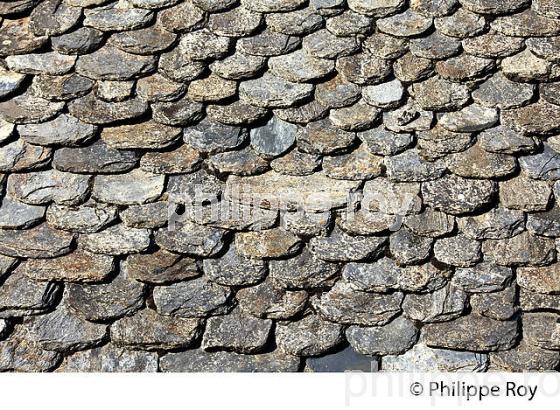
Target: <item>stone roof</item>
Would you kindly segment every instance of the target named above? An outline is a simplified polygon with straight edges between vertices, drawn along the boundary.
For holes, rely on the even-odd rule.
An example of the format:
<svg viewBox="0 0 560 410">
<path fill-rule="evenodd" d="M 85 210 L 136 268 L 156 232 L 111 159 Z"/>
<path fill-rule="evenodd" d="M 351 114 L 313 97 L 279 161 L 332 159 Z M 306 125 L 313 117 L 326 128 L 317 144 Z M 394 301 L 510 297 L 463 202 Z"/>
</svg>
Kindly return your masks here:
<svg viewBox="0 0 560 410">
<path fill-rule="evenodd" d="M 269 371 L 418 370 L 422 371 L 557 370 L 560 363 L 560 123 L 560 6 L 553 0 L 47 0 L 0 0 L 0 169 L 3 191 L 0 208 L 0 371 Z"/>
</svg>

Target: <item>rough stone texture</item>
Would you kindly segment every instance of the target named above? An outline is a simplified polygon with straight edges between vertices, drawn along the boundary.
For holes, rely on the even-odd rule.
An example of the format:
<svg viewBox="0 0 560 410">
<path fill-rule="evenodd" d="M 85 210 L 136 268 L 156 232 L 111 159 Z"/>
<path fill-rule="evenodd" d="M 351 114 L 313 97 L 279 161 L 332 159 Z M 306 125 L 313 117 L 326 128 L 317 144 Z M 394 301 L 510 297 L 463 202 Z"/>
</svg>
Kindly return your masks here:
<svg viewBox="0 0 560 410">
<path fill-rule="evenodd" d="M 346 336 L 349 342 L 354 349 L 361 354 L 376 355 L 391 355 L 403 353 L 414 345 L 418 337 L 418 330 L 411 321 L 403 317 L 399 317 L 382 327 L 364 327 L 350 326 L 346 331 Z"/>
<path fill-rule="evenodd" d="M 0 1 L 0 182 L 3 188 L 0 206 L 0 371 L 122 372 L 187 371 L 549 371 L 559 367 L 560 135 L 560 9 L 554 0 L 44 0 Z"/>
</svg>

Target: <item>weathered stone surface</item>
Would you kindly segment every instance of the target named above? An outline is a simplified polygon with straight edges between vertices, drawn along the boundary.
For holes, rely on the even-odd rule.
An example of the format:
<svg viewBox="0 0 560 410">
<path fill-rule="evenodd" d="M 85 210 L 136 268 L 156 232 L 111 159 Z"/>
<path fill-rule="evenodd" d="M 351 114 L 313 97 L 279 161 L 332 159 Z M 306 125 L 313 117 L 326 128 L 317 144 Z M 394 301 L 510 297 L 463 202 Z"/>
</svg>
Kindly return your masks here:
<svg viewBox="0 0 560 410">
<path fill-rule="evenodd" d="M 85 234 L 80 237 L 80 242 L 86 250 L 95 253 L 113 255 L 125 255 L 131 253 L 138 253 L 146 250 L 150 244 L 150 232 L 146 229 L 136 229 L 126 227 L 122 224 L 113 225 L 99 232 Z"/>
<path fill-rule="evenodd" d="M 437 30 L 448 36 L 460 38 L 473 37 L 484 31 L 486 27 L 486 22 L 484 17 L 471 12 L 464 8 L 460 8 L 450 16 L 435 18 L 434 23 Z"/>
<path fill-rule="evenodd" d="M 106 46 L 90 54 L 80 56 L 76 64 L 76 72 L 87 77 L 98 80 L 128 80 L 145 74 L 153 70 L 155 66 L 155 59 L 151 56 L 147 57 L 134 55 L 110 46 Z"/>
<path fill-rule="evenodd" d="M 523 322 L 524 336 L 528 343 L 534 346 L 550 350 L 560 350 L 560 328 L 559 315 L 551 313 L 526 313 L 523 318 Z"/>
<path fill-rule="evenodd" d="M 71 115 L 86 123 L 101 125 L 108 125 L 120 121 L 129 120 L 140 117 L 147 111 L 148 107 L 146 103 L 138 98 L 133 98 L 120 102 L 106 102 L 96 97 L 93 92 L 84 97 L 71 101 L 68 105 L 68 109 Z"/>
<path fill-rule="evenodd" d="M 380 127 L 357 133 L 358 138 L 364 143 L 371 153 L 379 155 L 388 156 L 396 155 L 403 151 L 412 144 L 413 140 L 412 134 L 406 133 L 396 133 Z"/>
<path fill-rule="evenodd" d="M 0 70 L 0 97 L 5 97 L 15 91 L 20 87 L 24 80 L 26 76 L 22 74 L 6 69 L 2 67 Z"/>
<path fill-rule="evenodd" d="M 150 121 L 136 124 L 125 125 L 121 125 L 117 127 L 105 127 L 101 133 L 101 137 L 110 147 L 118 149 L 153 149 L 164 148 L 174 143 L 180 138 L 181 132 L 180 128 L 173 127 Z"/>
<path fill-rule="evenodd" d="M 291 53 L 280 56 L 272 57 L 268 60 L 268 65 L 271 73 L 276 76 L 295 83 L 302 83 L 323 78 L 334 71 L 334 62 L 326 59 L 311 57 L 302 50 L 298 50 Z"/>
<path fill-rule="evenodd" d="M 102 31 L 125 31 L 137 29 L 147 25 L 153 20 L 153 13 L 148 10 L 138 8 L 134 8 L 117 2 L 103 7 L 97 7 L 92 9 L 88 9 L 84 11 L 85 18 L 83 22 L 84 26 L 92 27 Z"/>
<path fill-rule="evenodd" d="M 225 56 L 229 50 L 231 41 L 229 38 L 215 35 L 207 29 L 203 29 L 184 34 L 181 38 L 178 48 L 181 51 L 190 59 L 197 61 L 213 60 Z"/>
<path fill-rule="evenodd" d="M 155 242 L 164 249 L 175 252 L 206 257 L 212 256 L 218 253 L 224 245 L 224 237 L 225 231 L 222 229 L 209 227 L 200 225 L 190 222 L 185 222 L 174 229 L 166 228 L 159 229 L 155 234 Z"/>
<path fill-rule="evenodd" d="M 350 55 L 357 51 L 359 47 L 358 43 L 354 37 L 337 37 L 325 29 L 317 31 L 305 37 L 302 42 L 302 47 L 305 52 L 314 57 L 328 59 L 332 59 Z"/>
<path fill-rule="evenodd" d="M 438 61 L 435 66 L 436 72 L 444 78 L 448 79 L 455 82 L 466 81 L 474 79 L 483 76 L 494 68 L 495 64 L 492 59 L 482 58 L 463 53 L 459 56 L 448 59 L 444 61 Z"/>
<path fill-rule="evenodd" d="M 406 1 L 402 0 L 349 0 L 348 4 L 351 9 L 359 13 L 376 17 L 381 17 L 393 14 L 400 9 Z"/>
<path fill-rule="evenodd" d="M 557 35 L 554 37 L 539 37 L 531 38 L 527 39 L 527 46 L 533 54 L 552 62 L 557 62 L 560 60 L 560 56 L 558 48 L 559 42 L 558 44 L 559 39 Z"/>
<path fill-rule="evenodd" d="M 330 212 L 318 212 L 318 213 L 299 210 L 300 211 L 282 213 L 280 223 L 282 228 L 299 236 L 310 237 L 316 235 L 326 235 L 333 219 Z"/>
<path fill-rule="evenodd" d="M 379 109 L 368 104 L 363 99 L 350 106 L 331 110 L 329 115 L 329 119 L 334 126 L 346 131 L 361 131 L 370 128 L 378 122 L 381 112 Z"/>
<path fill-rule="evenodd" d="M 410 215 L 405 218 L 404 223 L 412 232 L 418 235 L 432 237 L 439 237 L 451 232 L 455 226 L 455 221 L 454 217 L 446 214 L 446 213 L 435 210 L 431 208 L 426 208 L 422 213 L 415 215 Z"/>
<path fill-rule="evenodd" d="M 98 231 L 116 219 L 117 215 L 117 209 L 112 206 L 97 203 L 94 201 L 90 201 L 78 206 L 71 206 L 52 204 L 48 207 L 46 218 L 49 225 L 55 228 L 74 232 L 85 233 L 90 233 Z"/>
<path fill-rule="evenodd" d="M 136 85 L 136 91 L 138 95 L 141 98 L 149 102 L 161 102 L 174 100 L 184 94 L 186 89 L 185 85 L 171 80 L 158 73 L 156 73 L 150 76 L 138 79 Z"/>
<path fill-rule="evenodd" d="M 195 61 L 185 54 L 177 47 L 172 50 L 172 51 L 162 54 L 159 60 L 158 67 L 162 74 L 172 80 L 177 82 L 190 81 L 201 76 L 205 69 L 205 65 L 203 61 Z"/>
<path fill-rule="evenodd" d="M 0 342 L 0 369 L 4 371 L 29 372 L 45 372 L 54 369 L 62 359 L 59 353 L 52 351 L 44 350 L 39 343 L 29 340 L 29 334 L 23 327 L 19 326 L 16 330 L 7 340 Z"/>
<path fill-rule="evenodd" d="M 240 289 L 236 294 L 236 298 L 242 311 L 246 312 L 256 317 L 272 319 L 290 319 L 303 310 L 307 304 L 308 296 L 307 292 L 303 291 L 290 291 L 286 290 L 278 283 L 273 279 L 270 278 L 255 286 Z"/>
<path fill-rule="evenodd" d="M 321 163 L 321 157 L 317 155 L 309 154 L 304 153 L 296 149 L 295 149 L 282 156 L 271 161 L 270 165 L 273 170 L 279 173 L 287 175 L 300 176 L 310 175 L 318 169 Z"/>
<path fill-rule="evenodd" d="M 366 85 L 381 82 L 391 74 L 391 66 L 387 60 L 380 58 L 368 53 L 360 53 L 338 58 L 336 62 L 336 70 L 341 74 L 349 81 L 358 85 Z"/>
<path fill-rule="evenodd" d="M 509 155 L 497 153 L 491 153 L 483 149 L 479 144 L 475 144 L 470 148 L 460 153 L 449 155 L 447 163 L 448 169 L 453 173 L 462 177 L 487 179 L 503 177 L 511 174 L 515 172 L 517 168 L 517 163 L 515 157 Z"/>
<path fill-rule="evenodd" d="M 551 148 L 548 144 L 545 144 L 541 152 L 532 156 L 528 156 L 521 158 L 520 163 L 521 167 L 531 179 L 552 180 L 560 179 L 560 153 Z"/>
<path fill-rule="evenodd" d="M 268 339 L 272 326 L 272 321 L 269 319 L 259 319 L 242 313 L 237 310 L 225 316 L 216 316 L 208 319 L 202 343 L 202 348 L 206 350 L 221 349 L 247 354 L 251 353 L 255 353 L 262 350 Z"/>
<path fill-rule="evenodd" d="M 508 350 L 514 346 L 518 337 L 518 324 L 516 320 L 506 321 L 498 321 L 473 314 L 471 314 L 448 322 L 429 324 L 423 327 L 423 335 L 428 346 L 462 350 L 467 350 L 477 352 L 482 352 Z"/>
<path fill-rule="evenodd" d="M 334 156 L 324 157 L 323 162 L 323 168 L 327 176 L 334 179 L 353 180 L 363 180 L 373 178 L 382 174 L 383 157 L 372 154 L 365 146 L 361 146 L 349 154 Z"/>
<path fill-rule="evenodd" d="M 224 79 L 216 75 L 210 75 L 209 77 L 192 81 L 189 85 L 187 95 L 192 101 L 204 103 L 205 102 L 218 102 L 234 96 L 237 91 L 237 83 L 233 81 Z"/>
<path fill-rule="evenodd" d="M 399 372 L 403 371 L 410 372 L 431 372 L 435 371 L 444 372 L 476 372 L 485 371 L 488 366 L 488 358 L 486 354 L 481 354 L 470 352 L 462 352 L 444 349 L 437 349 L 428 347 L 423 343 L 418 343 L 411 349 L 402 355 L 383 357 L 382 367 L 384 371 Z"/>
<path fill-rule="evenodd" d="M 260 206 L 264 208 L 277 209 L 302 209 L 312 211 L 326 211 L 332 208 L 343 206 L 348 201 L 348 194 L 352 192 L 358 187 L 358 183 L 353 181 L 336 181 L 321 173 L 316 173 L 308 177 L 288 176 L 271 171 L 261 175 L 241 178 L 231 175 L 226 182 L 226 191 L 225 195 L 227 199 Z"/>
<path fill-rule="evenodd" d="M 509 15 L 501 16 L 495 19 L 491 24 L 491 28 L 503 34 L 510 36 L 524 37 L 541 36 L 554 36 L 560 34 L 560 23 L 555 19 L 545 17 L 536 13 L 532 7 L 523 12 Z"/>
<path fill-rule="evenodd" d="M 473 312 L 492 319 L 499 320 L 509 320 L 517 313 L 518 309 L 515 305 L 517 304 L 517 292 L 515 286 L 510 286 L 500 291 L 489 293 L 479 293 L 471 295 L 470 302 Z"/>
<path fill-rule="evenodd" d="M 560 208 L 558 205 L 554 205 L 549 211 L 532 213 L 527 216 L 527 230 L 535 234 L 544 236 L 555 237 L 560 236 L 560 217 L 559 219 Z"/>
<path fill-rule="evenodd" d="M 191 280 L 180 282 L 167 286 L 159 286 L 154 289 L 153 294 L 153 300 L 159 314 L 188 318 L 205 317 L 214 315 L 226 314 L 229 310 L 229 300 L 232 293 L 229 288 L 212 283 L 203 278 L 199 278 Z"/>
<path fill-rule="evenodd" d="M 323 20 L 320 11 L 313 7 L 309 7 L 301 9 L 283 13 L 266 14 L 266 25 L 273 31 L 287 35 L 302 35 L 310 33 L 317 30 L 322 26 Z"/>
<path fill-rule="evenodd" d="M 70 254 L 46 260 L 30 259 L 18 266 L 17 272 L 27 276 L 32 279 L 40 281 L 51 281 L 82 282 L 86 283 L 93 282 L 101 282 L 111 274 L 115 268 L 114 258 L 110 256 L 93 254 L 82 249 L 78 249 Z"/>
<path fill-rule="evenodd" d="M 92 323 L 85 320 L 76 315 L 65 305 L 61 305 L 51 313 L 37 317 L 31 320 L 27 326 L 31 339 L 39 344 L 46 349 L 58 351 L 69 351 L 82 350 L 97 346 L 106 338 L 107 328 L 105 325 Z"/>
<path fill-rule="evenodd" d="M 310 240 L 309 245 L 311 252 L 321 259 L 327 261 L 337 262 L 350 261 L 357 261 L 380 255 L 384 249 L 387 238 L 381 237 L 351 236 L 335 228 L 329 237 L 315 237 Z"/>
<path fill-rule="evenodd" d="M 481 57 L 485 57 L 489 58 L 496 57 L 506 57 L 516 53 L 522 49 L 524 42 L 522 38 L 517 38 L 508 36 L 495 32 L 489 32 L 475 37 L 464 39 L 462 43 L 464 49 L 467 53 Z"/>
<path fill-rule="evenodd" d="M 58 369 L 56 370 L 60 372 L 71 372 L 120 373 L 129 372 L 133 373 L 144 372 L 156 372 L 158 369 L 158 358 L 156 353 L 152 353 L 129 350 L 117 348 L 110 345 L 105 346 L 84 351 L 77 352 L 67 357 Z"/>
<path fill-rule="evenodd" d="M 353 36 L 351 35 L 367 34 L 372 31 L 372 19 L 361 14 L 350 11 L 346 11 L 342 13 L 327 19 L 326 22 L 326 29 L 337 36 L 344 37 Z"/>
<path fill-rule="evenodd" d="M 481 247 L 481 243 L 478 241 L 470 239 L 462 234 L 454 236 L 437 239 L 434 246 L 434 255 L 437 260 L 449 265 L 463 267 L 467 267 L 475 265 L 482 258 Z"/>
<path fill-rule="evenodd" d="M 248 258 L 238 254 L 233 245 L 225 254 L 215 259 L 205 259 L 203 263 L 204 272 L 206 276 L 210 281 L 226 286 L 246 286 L 253 285 L 261 281 L 266 275 L 267 271 L 265 263 L 261 260 Z"/>
<path fill-rule="evenodd" d="M 409 46 L 410 52 L 417 57 L 438 60 L 442 60 L 458 54 L 461 48 L 461 43 L 457 39 L 441 34 L 438 30 L 427 36 L 413 39 L 410 41 Z"/>
<path fill-rule="evenodd" d="M 536 150 L 537 143 L 534 137 L 526 136 L 510 128 L 503 126 L 497 126 L 483 131 L 478 137 L 478 142 L 481 148 L 487 151 L 491 152 L 508 154 L 525 153 L 531 153 Z"/>
<path fill-rule="evenodd" d="M 31 91 L 35 96 L 53 101 L 65 101 L 74 99 L 85 95 L 90 92 L 94 84 L 94 82 L 90 79 L 74 73 L 63 75 L 38 75 L 34 77 L 31 87 Z"/>
<path fill-rule="evenodd" d="M 203 106 L 201 103 L 192 101 L 190 98 L 185 97 L 179 100 L 171 102 L 160 102 L 152 104 L 153 116 L 154 121 L 161 124 L 173 126 L 182 126 L 197 122 L 203 117 Z"/>
<path fill-rule="evenodd" d="M 216 201 L 222 196 L 222 192 L 224 187 L 224 183 L 208 172 L 204 168 L 192 173 L 170 176 L 167 185 L 167 191 L 170 201 L 181 203 L 186 203 L 193 204 L 197 203 L 202 204 L 206 201 Z"/>
<path fill-rule="evenodd" d="M 401 316 L 395 319 L 386 325 L 377 327 L 366 327 L 350 326 L 346 331 L 346 336 L 351 346 L 358 352 L 362 354 L 373 355 L 387 355 L 402 354 L 413 346 L 417 340 L 419 332 L 413 322 Z"/>
<path fill-rule="evenodd" d="M 29 124 L 17 126 L 18 132 L 20 137 L 27 142 L 36 145 L 43 145 L 47 146 L 54 145 L 76 145 L 86 141 L 93 137 L 98 129 L 92 125 L 83 123 L 76 118 L 66 114 L 62 114 L 52 120 L 38 124 Z"/>
<path fill-rule="evenodd" d="M 366 182 L 363 189 L 363 197 L 361 200 L 361 207 L 370 211 L 378 211 L 386 214 L 403 216 L 419 212 L 422 204 L 421 198 L 419 196 L 420 184 L 412 183 L 396 183 L 384 178 L 376 178 L 371 181 Z"/>
<path fill-rule="evenodd" d="M 240 98 L 245 101 L 258 107 L 269 108 L 282 108 L 289 107 L 301 101 L 310 96 L 314 88 L 312 84 L 299 84 L 293 83 L 267 73 L 258 79 L 245 81 L 240 84 L 239 89 Z"/>
<path fill-rule="evenodd" d="M 169 350 L 186 347 L 190 346 L 199 335 L 200 331 L 200 321 L 197 319 L 175 318 L 158 314 L 154 310 L 146 308 L 138 312 L 132 316 L 127 316 L 120 319 L 113 323 L 110 328 L 111 341 L 117 346 L 145 350 Z"/>
<path fill-rule="evenodd" d="M 275 258 L 292 255 L 300 249 L 301 245 L 300 239 L 296 236 L 284 230 L 278 228 L 256 232 L 240 232 L 235 235 L 235 248 L 240 255 L 251 258 Z"/>
<path fill-rule="evenodd" d="M 437 76 L 422 82 L 412 85 L 412 91 L 415 97 L 415 101 L 425 110 L 448 110 L 461 108 L 469 101 L 469 93 L 468 88 L 464 85 L 455 83 Z"/>
<path fill-rule="evenodd" d="M 305 247 L 301 254 L 289 259 L 269 260 L 269 267 L 270 276 L 277 282 L 289 289 L 302 289 L 319 287 L 326 283 L 339 272 L 339 267 L 335 264 L 323 261 L 314 255 Z"/>
<path fill-rule="evenodd" d="M 114 173 L 127 171 L 136 166 L 138 162 L 138 154 L 132 151 L 121 151 L 111 148 L 103 140 L 99 140 L 88 146 L 77 148 L 61 148 L 55 151 L 52 165 L 56 170 L 77 173 Z"/>
<path fill-rule="evenodd" d="M 545 309 L 549 311 L 560 312 L 560 304 L 557 295 L 544 294 L 529 291 L 524 288 L 519 288 L 519 306 L 524 312 L 528 312 L 541 311 Z"/>
<path fill-rule="evenodd" d="M 433 181 L 429 181 L 422 184 L 422 193 L 424 202 L 437 210 L 440 210 L 453 215 L 458 215 L 473 212 L 481 209 L 491 203 L 496 192 L 497 188 L 497 184 L 492 181 L 467 179 L 451 175 Z"/>
<path fill-rule="evenodd" d="M 392 215 L 381 212 L 364 209 L 356 210 L 350 210 L 347 212 L 343 212 L 340 218 L 336 220 L 337 226 L 343 231 L 352 235 L 368 235 L 383 234 L 389 231 L 393 231 L 398 230 L 402 223 L 402 219 L 400 215 Z"/>
<path fill-rule="evenodd" d="M 557 123 L 551 120 L 557 117 L 560 112 L 560 107 L 542 100 L 528 106 L 510 110 L 507 110 L 502 113 L 502 123 L 515 129 L 525 134 L 552 134 L 560 129 Z"/>
<path fill-rule="evenodd" d="M 522 266 L 526 265 L 535 266 L 549 265 L 554 259 L 556 255 L 556 251 L 553 239 L 537 236 L 526 231 L 512 238 L 497 240 L 488 240 L 483 242 L 483 250 L 486 260 L 492 261 L 497 264 L 507 266 Z"/>
<path fill-rule="evenodd" d="M 415 82 L 420 81 L 429 77 L 433 74 L 435 64 L 429 59 L 418 57 L 409 52 L 395 62 L 393 68 L 395 77 L 404 82 Z"/>
<path fill-rule="evenodd" d="M 240 39 L 236 45 L 236 49 L 249 55 L 265 57 L 266 56 L 275 56 L 285 54 L 296 49 L 301 44 L 301 40 L 295 36 L 290 36 L 272 31 L 273 30 L 265 30 L 254 36 Z"/>
<path fill-rule="evenodd" d="M 521 174 L 520 176 L 500 183 L 500 201 L 506 208 L 526 211 L 530 212 L 546 210 L 551 197 L 551 188 L 545 181 L 534 181 Z"/>
<path fill-rule="evenodd" d="M 43 53 L 29 54 L 10 56 L 6 58 L 6 61 L 8 68 L 16 72 L 24 74 L 37 74 L 60 75 L 68 73 L 73 67 L 76 60 L 76 56 L 69 56 L 52 52 Z"/>
<path fill-rule="evenodd" d="M 511 268 L 500 266 L 487 262 L 482 262 L 471 268 L 461 268 L 456 270 L 451 282 L 453 285 L 471 293 L 475 292 L 493 292 L 503 290 L 511 282 L 513 274 Z"/>
<path fill-rule="evenodd" d="M 380 19 L 376 21 L 377 28 L 382 32 L 393 36 L 402 37 L 411 37 L 420 35 L 429 29 L 432 25 L 432 18 L 424 16 L 409 9 L 402 13 Z"/>
<path fill-rule="evenodd" d="M 299 356 L 315 356 L 324 354 L 335 347 L 343 341 L 343 327 L 340 325 L 324 321 L 316 315 L 309 315 L 295 322 L 287 322 L 276 327 L 276 341 L 280 350 L 288 354 Z"/>
<path fill-rule="evenodd" d="M 28 17 L 20 19 L 15 19 L 11 20 L 7 19 L 2 22 L 2 26 L 0 29 L 0 55 L 4 56 L 9 55 L 30 53 L 44 45 L 48 40 L 48 36 L 35 36 L 30 27 L 30 21 Z"/>
<path fill-rule="evenodd" d="M 36 281 L 18 273 L 12 273 L 4 282 L 0 288 L 0 317 L 7 318 L 41 314 L 53 307 L 61 289 L 59 285 L 53 282 L 44 283 Z"/>
<path fill-rule="evenodd" d="M 251 145 L 257 153 L 267 156 L 275 157 L 280 155 L 289 149 L 295 141 L 295 137 L 298 129 L 295 125 L 285 122 L 273 116 L 266 124 L 260 127 L 251 129 L 250 135 L 251 139 Z"/>
<path fill-rule="evenodd" d="M 314 307 L 318 313 L 326 319 L 330 321 L 342 324 L 368 326 L 382 326 L 400 313 L 402 300 L 404 295 L 400 292 L 396 292 L 389 294 L 367 293 L 354 290 L 347 282 L 342 281 L 338 281 L 332 289 L 328 292 L 323 294 L 312 301 Z"/>
<path fill-rule="evenodd" d="M 499 207 L 477 216 L 471 216 L 458 219 L 458 224 L 461 231 L 468 237 L 472 239 L 502 239 L 512 237 L 522 232 L 525 226 L 525 218 L 523 212 L 512 210 L 505 208 Z"/>
<path fill-rule="evenodd" d="M 517 282 L 520 286 L 533 292 L 551 294 L 560 292 L 560 263 L 553 264 L 555 265 L 544 267 L 522 267 L 517 270 Z"/>
<path fill-rule="evenodd" d="M 174 174 L 187 173 L 195 171 L 199 168 L 202 161 L 202 159 L 198 151 L 186 144 L 172 151 L 166 152 L 149 152 L 144 154 L 140 161 L 140 167 L 141 169 L 154 174 Z"/>
<path fill-rule="evenodd" d="M 502 63 L 502 70 L 504 75 L 513 81 L 522 82 L 528 82 L 532 81 L 545 80 L 548 78 L 552 68 L 551 63 L 536 56 L 528 50 L 526 50 L 504 59 Z"/>
<path fill-rule="evenodd" d="M 18 140 L 0 147 L 0 172 L 14 172 L 32 170 L 43 167 L 51 160 L 52 152 L 49 148 L 35 146 L 28 144 L 19 138 Z"/>
<path fill-rule="evenodd" d="M 401 228 L 400 230 L 390 236 L 389 250 L 392 256 L 398 264 L 403 265 L 416 264 L 424 261 L 429 258 L 431 252 L 433 241 L 431 238 L 418 236 L 405 228 Z"/>
<path fill-rule="evenodd" d="M 126 274 L 121 273 L 108 283 L 96 284 L 72 284 L 68 285 L 66 302 L 69 308 L 88 320 L 95 321 L 113 320 L 133 313 L 142 307 L 144 301 L 145 285 L 137 281 L 128 278 Z"/>
<path fill-rule="evenodd" d="M 201 2 L 199 1 L 195 1 L 193 2 L 180 2 L 180 4 L 174 6 L 161 11 L 158 13 L 159 21 L 166 30 L 173 32 L 188 32 L 200 28 L 204 25 L 205 19 L 204 11 L 198 7 Z M 235 0 L 226 0 L 225 8 L 234 3 Z M 220 2 L 221 6 L 224 2 Z"/>
<path fill-rule="evenodd" d="M 7 256 L 29 258 L 50 258 L 63 255 L 70 252 L 74 236 L 68 233 L 50 228 L 46 223 L 33 228 L 24 230 L 12 230 L 4 229 L 0 230 L 0 253 Z"/>
<path fill-rule="evenodd" d="M 339 372 L 352 371 L 373 372 L 377 372 L 380 366 L 380 361 L 378 357 L 374 357 L 358 354 L 351 346 L 347 346 L 341 350 L 317 357 L 311 357 L 306 360 L 305 372 Z"/>
<path fill-rule="evenodd" d="M 472 94 L 474 101 L 480 104 L 491 107 L 498 107 L 502 109 L 508 109 L 521 107 L 527 103 L 532 99 L 535 92 L 535 85 L 527 84 L 522 84 L 511 81 L 501 73 L 497 73 L 478 87 Z"/>
<path fill-rule="evenodd" d="M 446 169 L 445 165 L 441 161 L 429 162 L 420 157 L 417 149 L 409 149 L 400 154 L 385 158 L 385 164 L 387 168 L 387 174 L 389 179 L 396 182 L 418 182 L 434 180 L 442 176 Z"/>
<path fill-rule="evenodd" d="M 146 283 L 159 285 L 169 283 L 177 282 L 199 276 L 199 272 L 196 260 L 163 250 L 156 251 L 158 252 L 147 254 L 135 254 L 129 256 L 123 266 L 130 278 Z"/>
<path fill-rule="evenodd" d="M 387 109 L 394 108 L 399 105 L 403 97 L 404 89 L 400 81 L 395 79 L 389 82 L 379 84 L 370 86 L 364 87 L 362 91 L 364 100 L 369 104 L 377 107 Z"/>
<path fill-rule="evenodd" d="M 465 309 L 467 300 L 467 293 L 459 288 L 452 285 L 449 285 L 430 293 L 424 294 L 411 293 L 406 295 L 402 305 L 403 313 L 407 318 L 425 323 L 444 322 L 460 317 Z"/>
<path fill-rule="evenodd" d="M 7 189 L 11 196 L 20 201 L 34 205 L 38 205 L 53 202 L 60 204 L 75 204 L 83 201 L 89 191 L 90 177 L 86 175 L 80 175 L 62 172 L 55 170 L 50 170 L 46 171 L 41 171 L 28 174 L 12 174 L 8 179 Z"/>
<path fill-rule="evenodd" d="M 64 107 L 64 103 L 56 102 L 52 102 L 42 98 L 36 97 L 27 92 L 0 103 L 0 111 L 4 119 L 10 123 L 19 124 L 32 124 L 47 121 L 60 113 Z"/>
<path fill-rule="evenodd" d="M 80 27 L 74 31 L 58 36 L 52 37 L 51 41 L 53 49 L 62 54 L 68 54 L 72 55 L 77 54 L 84 54 L 95 50 L 101 43 L 103 39 L 103 34 L 101 31 L 88 27 Z"/>
<path fill-rule="evenodd" d="M 162 357 L 160 361 L 160 367 L 163 372 L 246 372 L 254 373 L 257 372 L 294 372 L 299 369 L 300 359 L 296 357 L 275 351 L 271 353 L 267 353 L 255 355 L 247 355 L 221 351 L 215 352 L 206 352 L 199 349 L 175 353 L 170 353 Z"/>
<path fill-rule="evenodd" d="M 546 371 L 555 369 L 560 363 L 560 353 L 543 349 L 533 346 L 524 339 L 518 346 L 511 350 L 493 353 L 491 355 L 491 359 L 492 363 L 505 371 L 515 372 L 530 371 Z"/>
<path fill-rule="evenodd" d="M 93 197 L 102 202 L 123 205 L 140 204 L 154 201 L 160 196 L 164 188 L 164 177 L 160 175 L 147 172 L 140 169 L 135 169 L 125 174 L 111 175 L 100 175 L 96 176 L 92 192 Z"/>
<path fill-rule="evenodd" d="M 151 55 L 163 51 L 172 45 L 176 39 L 176 35 L 173 34 L 159 26 L 152 26 L 150 27 L 138 30 L 123 32 L 113 34 L 110 39 L 110 44 L 128 53 L 143 55 Z M 107 47 L 102 48 L 106 49 Z"/>
</svg>

